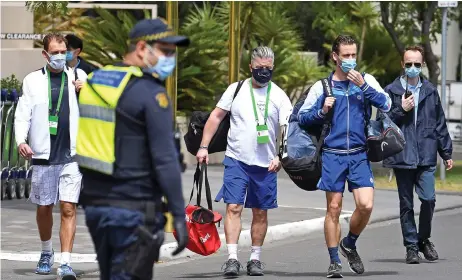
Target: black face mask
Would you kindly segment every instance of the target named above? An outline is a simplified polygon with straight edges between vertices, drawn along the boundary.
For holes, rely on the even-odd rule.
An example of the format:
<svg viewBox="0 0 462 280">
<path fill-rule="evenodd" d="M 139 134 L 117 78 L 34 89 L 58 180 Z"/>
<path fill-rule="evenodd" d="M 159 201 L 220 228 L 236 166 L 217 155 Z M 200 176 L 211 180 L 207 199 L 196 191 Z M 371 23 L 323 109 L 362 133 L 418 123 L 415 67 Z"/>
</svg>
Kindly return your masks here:
<svg viewBox="0 0 462 280">
<path fill-rule="evenodd" d="M 260 68 L 256 69 L 252 68 L 252 75 L 258 85 L 263 86 L 267 85 L 271 79 L 272 75 L 272 70 L 271 70 L 267 68 Z"/>
</svg>

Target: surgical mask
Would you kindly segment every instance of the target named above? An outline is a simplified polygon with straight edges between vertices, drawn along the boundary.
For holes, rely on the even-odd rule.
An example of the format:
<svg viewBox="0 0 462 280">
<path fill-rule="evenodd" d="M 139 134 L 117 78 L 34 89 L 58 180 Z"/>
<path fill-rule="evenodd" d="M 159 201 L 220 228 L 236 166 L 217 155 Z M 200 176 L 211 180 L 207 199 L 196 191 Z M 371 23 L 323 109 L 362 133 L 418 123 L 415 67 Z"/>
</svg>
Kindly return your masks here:
<svg viewBox="0 0 462 280">
<path fill-rule="evenodd" d="M 145 55 L 144 62 L 147 66 L 147 71 L 152 74 L 152 73 L 156 73 L 159 77 L 160 80 L 164 80 L 169 76 L 171 75 L 176 65 L 176 60 L 175 56 L 159 56 L 156 65 L 152 66 L 148 61 L 146 56 Z M 149 46 L 147 46 L 148 51 L 152 53 L 153 53 L 153 49 Z"/>
<path fill-rule="evenodd" d="M 411 68 L 405 68 L 405 72 L 406 74 L 409 78 L 413 78 L 419 76 L 419 75 L 421 72 L 421 68 L 418 68 L 414 66 L 409 67 Z"/>
<path fill-rule="evenodd" d="M 74 52 L 72 51 L 67 51 L 66 56 L 66 61 L 71 61 L 73 58 Z"/>
<path fill-rule="evenodd" d="M 356 59 L 343 59 L 345 60 L 341 60 L 341 64 L 340 66 L 342 70 L 344 73 L 348 73 L 351 70 L 355 69 L 356 65 L 357 67 Z"/>
<path fill-rule="evenodd" d="M 51 65 L 49 66 L 56 70 L 63 70 L 66 63 L 66 56 L 65 54 L 61 54 L 51 55 L 47 53 L 49 56 L 49 60 L 48 64 Z"/>
<path fill-rule="evenodd" d="M 252 75 L 254 79 L 259 86 L 265 86 L 268 84 L 272 77 L 272 70 L 271 70 L 267 68 L 252 68 Z"/>
</svg>

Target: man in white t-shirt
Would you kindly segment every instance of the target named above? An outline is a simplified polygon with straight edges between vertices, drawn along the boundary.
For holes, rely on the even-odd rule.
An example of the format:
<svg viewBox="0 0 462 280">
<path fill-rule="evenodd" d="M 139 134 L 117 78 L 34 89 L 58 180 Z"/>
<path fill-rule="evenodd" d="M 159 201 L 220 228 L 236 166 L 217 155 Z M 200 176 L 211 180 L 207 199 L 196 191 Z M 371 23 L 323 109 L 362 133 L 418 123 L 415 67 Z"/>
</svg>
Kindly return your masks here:
<svg viewBox="0 0 462 280">
<path fill-rule="evenodd" d="M 268 226 L 267 217 L 267 210 L 277 208 L 277 173 L 281 167 L 277 152 L 277 138 L 281 126 L 287 125 L 288 119 L 292 111 L 292 105 L 286 93 L 275 84 L 271 80 L 274 63 L 274 52 L 268 47 L 261 46 L 254 49 L 252 53 L 250 68 L 253 78 L 246 79 L 234 100 L 233 97 L 238 83 L 231 84 L 223 95 L 206 123 L 200 148 L 197 154 L 197 161 L 208 163 L 208 146 L 219 125 L 229 111 L 231 114 L 230 128 L 227 139 L 228 143 L 223 163 L 225 167 L 223 186 L 216 197 L 216 201 L 223 199 L 226 204 L 225 231 L 227 245 L 229 256 L 224 266 L 224 276 L 238 276 L 241 265 L 238 260 L 237 253 L 238 241 L 241 229 L 241 215 L 243 208 L 252 208 L 253 216 L 251 232 L 252 242 L 251 256 L 247 264 L 247 275 L 263 276 L 262 264 L 260 260 L 260 254 Z"/>
</svg>

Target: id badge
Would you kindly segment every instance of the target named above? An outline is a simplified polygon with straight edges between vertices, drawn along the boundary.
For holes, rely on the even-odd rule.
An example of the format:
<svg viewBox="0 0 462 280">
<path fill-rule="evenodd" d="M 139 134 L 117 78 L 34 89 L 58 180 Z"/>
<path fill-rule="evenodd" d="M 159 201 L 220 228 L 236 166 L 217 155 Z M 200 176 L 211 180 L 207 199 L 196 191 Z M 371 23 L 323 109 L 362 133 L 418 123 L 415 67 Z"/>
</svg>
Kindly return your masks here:
<svg viewBox="0 0 462 280">
<path fill-rule="evenodd" d="M 57 134 L 58 122 L 58 116 L 49 116 L 49 127 L 50 135 L 55 135 Z"/>
<path fill-rule="evenodd" d="M 266 144 L 270 142 L 269 134 L 267 125 L 257 125 L 257 143 L 260 144 Z"/>
</svg>

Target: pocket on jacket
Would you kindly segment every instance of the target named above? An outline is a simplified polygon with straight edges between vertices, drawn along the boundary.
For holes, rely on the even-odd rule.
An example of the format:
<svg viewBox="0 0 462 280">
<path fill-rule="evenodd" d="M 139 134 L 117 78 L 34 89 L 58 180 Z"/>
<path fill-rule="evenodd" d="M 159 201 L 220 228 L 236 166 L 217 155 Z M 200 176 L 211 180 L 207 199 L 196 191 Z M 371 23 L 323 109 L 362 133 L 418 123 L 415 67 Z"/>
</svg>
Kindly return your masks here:
<svg viewBox="0 0 462 280">
<path fill-rule="evenodd" d="M 432 122 L 428 122 L 424 128 L 424 137 L 434 139 L 436 139 L 436 123 Z"/>
<path fill-rule="evenodd" d="M 144 154 L 148 151 L 145 147 L 147 146 L 145 137 L 131 136 L 125 136 L 116 138 L 116 162 L 118 166 L 122 168 L 141 169 L 149 169 L 150 165 L 150 160 L 149 162 L 150 155 Z"/>
</svg>

